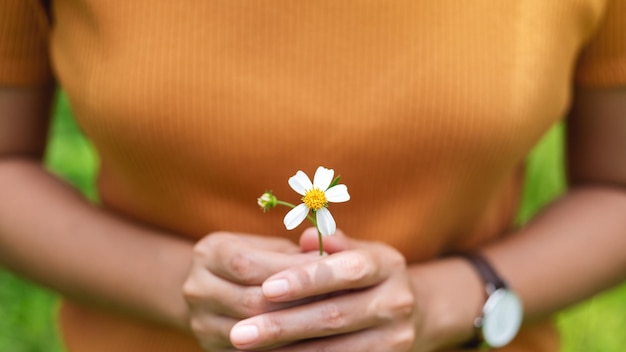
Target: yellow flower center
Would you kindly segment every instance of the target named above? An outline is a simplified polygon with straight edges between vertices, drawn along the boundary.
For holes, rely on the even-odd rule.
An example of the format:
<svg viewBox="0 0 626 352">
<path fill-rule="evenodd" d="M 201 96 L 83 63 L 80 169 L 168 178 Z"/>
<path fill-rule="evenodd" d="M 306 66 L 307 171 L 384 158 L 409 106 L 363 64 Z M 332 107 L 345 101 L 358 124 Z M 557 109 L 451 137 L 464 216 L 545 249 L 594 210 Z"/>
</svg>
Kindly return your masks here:
<svg viewBox="0 0 626 352">
<path fill-rule="evenodd" d="M 324 207 L 328 202 L 326 198 L 325 193 L 318 188 L 314 188 L 308 191 L 307 191 L 305 195 L 302 200 L 310 210 L 316 211 Z"/>
</svg>

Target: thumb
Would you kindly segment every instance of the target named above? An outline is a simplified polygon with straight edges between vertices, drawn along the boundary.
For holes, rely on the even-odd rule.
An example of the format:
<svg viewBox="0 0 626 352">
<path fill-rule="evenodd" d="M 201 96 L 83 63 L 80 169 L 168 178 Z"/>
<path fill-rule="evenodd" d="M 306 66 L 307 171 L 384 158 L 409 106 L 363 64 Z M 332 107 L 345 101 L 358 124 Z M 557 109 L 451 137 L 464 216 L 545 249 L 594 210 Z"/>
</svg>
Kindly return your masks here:
<svg viewBox="0 0 626 352">
<path fill-rule="evenodd" d="M 354 240 L 346 236 L 341 230 L 337 230 L 334 235 L 326 236 L 322 236 L 323 246 L 325 252 L 330 254 L 350 249 L 355 247 Z M 303 252 L 318 251 L 319 249 L 319 236 L 316 227 L 312 227 L 305 230 L 302 234 L 299 241 L 300 247 Z"/>
</svg>

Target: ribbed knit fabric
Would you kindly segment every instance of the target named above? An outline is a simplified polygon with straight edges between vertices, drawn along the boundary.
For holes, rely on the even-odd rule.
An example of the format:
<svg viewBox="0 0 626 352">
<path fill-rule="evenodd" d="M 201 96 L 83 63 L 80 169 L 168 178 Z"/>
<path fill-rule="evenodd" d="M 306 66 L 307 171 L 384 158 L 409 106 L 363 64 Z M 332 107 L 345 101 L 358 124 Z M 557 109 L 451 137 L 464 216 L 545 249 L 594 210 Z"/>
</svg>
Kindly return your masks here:
<svg viewBox="0 0 626 352">
<path fill-rule="evenodd" d="M 352 200 L 329 207 L 340 228 L 352 237 L 384 241 L 398 248 L 410 262 L 426 261 L 449 251 L 472 248 L 502 236 L 510 229 L 517 206 L 524 157 L 547 129 L 566 114 L 573 85 L 604 86 L 626 84 L 626 0 L 503 1 L 327 0 L 218 0 L 190 1 L 55 0 L 50 37 L 42 31 L 42 11 L 36 9 L 37 0 L 3 0 L 0 10 L 0 84 L 37 84 L 50 80 L 49 58 L 41 52 L 49 46 L 56 77 L 68 94 L 79 122 L 96 147 L 102 161 L 99 184 L 103 205 L 120 214 L 195 240 L 217 229 L 298 238 L 299 231 L 287 232 L 282 225 L 283 208 L 261 214 L 255 198 L 269 188 L 282 199 L 298 202 L 298 196 L 287 186 L 287 179 L 301 168 L 311 176 L 318 165 L 334 168 L 348 186 Z M 62 327 L 70 351 L 194 351 L 192 338 L 69 303 L 62 308 Z M 555 328 L 549 324 L 526 329 L 506 351 L 557 351 Z"/>
<path fill-rule="evenodd" d="M 52 75 L 48 58 L 48 44 L 49 26 L 44 9 L 40 5 L 39 0 L 3 0 L 0 4 L 0 86 L 19 86 L 33 84 L 47 84 L 51 82 Z"/>
</svg>

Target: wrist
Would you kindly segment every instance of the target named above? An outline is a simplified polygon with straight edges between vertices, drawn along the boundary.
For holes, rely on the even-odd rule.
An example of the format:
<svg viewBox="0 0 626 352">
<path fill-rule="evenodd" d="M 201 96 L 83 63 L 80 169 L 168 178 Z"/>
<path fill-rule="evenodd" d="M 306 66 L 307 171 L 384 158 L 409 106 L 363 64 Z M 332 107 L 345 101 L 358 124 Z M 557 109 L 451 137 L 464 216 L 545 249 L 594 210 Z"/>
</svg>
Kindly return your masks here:
<svg viewBox="0 0 626 352">
<path fill-rule="evenodd" d="M 191 269 L 192 261 L 193 244 L 184 240 L 172 238 L 170 245 L 156 251 L 155 255 L 160 279 L 156 282 L 152 290 L 155 302 L 155 306 L 154 310 L 159 314 L 167 325 L 177 330 L 185 332 L 191 332 L 190 321 L 190 313 L 189 306 L 184 298 L 183 291 L 183 287 Z"/>
<path fill-rule="evenodd" d="M 480 277 L 485 287 L 486 300 L 481 313 L 475 320 L 474 324 L 477 330 L 476 337 L 465 346 L 470 347 L 477 347 L 485 344 L 490 347 L 498 348 L 507 345 L 517 334 L 521 325 L 523 314 L 523 310 L 521 302 L 519 298 L 515 293 L 499 275 L 491 265 L 482 255 L 477 252 L 460 254 L 473 268 Z"/>
<path fill-rule="evenodd" d="M 484 286 L 481 280 L 470 265 L 463 258 L 448 258 L 412 266 L 410 269 L 412 280 L 417 297 L 418 322 L 416 327 L 419 339 L 424 341 L 430 347 L 426 350 L 437 350 L 442 348 L 459 346 L 473 338 L 475 334 L 474 320 L 480 313 L 484 303 Z"/>
</svg>

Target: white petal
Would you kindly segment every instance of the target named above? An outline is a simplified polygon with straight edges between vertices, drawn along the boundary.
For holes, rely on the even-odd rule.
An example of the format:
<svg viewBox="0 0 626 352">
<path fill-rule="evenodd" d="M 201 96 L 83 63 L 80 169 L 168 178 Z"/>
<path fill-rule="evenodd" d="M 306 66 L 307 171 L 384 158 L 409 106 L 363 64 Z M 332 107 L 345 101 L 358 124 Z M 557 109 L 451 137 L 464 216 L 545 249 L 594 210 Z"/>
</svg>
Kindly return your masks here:
<svg viewBox="0 0 626 352">
<path fill-rule="evenodd" d="M 330 212 L 327 208 L 322 208 L 316 211 L 316 219 L 318 228 L 322 235 L 326 236 L 333 235 L 336 230 L 336 225 L 335 221 Z"/>
<path fill-rule="evenodd" d="M 289 178 L 288 182 L 292 189 L 299 194 L 304 196 L 307 190 L 314 188 L 308 176 L 304 172 L 299 170 L 295 175 Z"/>
<path fill-rule="evenodd" d="M 284 224 L 287 230 L 291 230 L 295 228 L 302 223 L 302 222 L 306 217 L 310 209 L 303 203 L 297 206 L 291 210 L 285 215 L 284 220 Z"/>
<path fill-rule="evenodd" d="M 339 185 L 334 186 L 327 190 L 325 192 L 326 197 L 329 202 L 337 203 L 341 202 L 345 202 L 351 199 L 347 189 L 347 186 L 343 184 L 339 184 Z"/>
<path fill-rule="evenodd" d="M 330 185 L 333 179 L 334 173 L 334 169 L 327 169 L 321 166 L 316 170 L 314 177 L 313 185 L 323 191 L 327 189 Z"/>
</svg>

